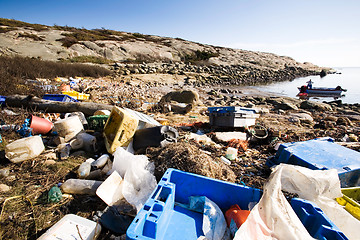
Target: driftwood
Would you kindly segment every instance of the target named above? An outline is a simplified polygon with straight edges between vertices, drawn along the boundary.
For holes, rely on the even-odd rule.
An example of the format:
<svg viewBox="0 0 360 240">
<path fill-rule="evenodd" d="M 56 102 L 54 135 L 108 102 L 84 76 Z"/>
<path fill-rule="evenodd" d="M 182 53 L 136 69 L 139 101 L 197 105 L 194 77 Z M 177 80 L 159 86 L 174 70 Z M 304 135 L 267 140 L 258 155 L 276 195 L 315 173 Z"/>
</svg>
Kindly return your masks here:
<svg viewBox="0 0 360 240">
<path fill-rule="evenodd" d="M 110 110 L 114 107 L 111 105 L 98 103 L 88 102 L 63 102 L 47 100 L 41 99 L 33 96 L 15 95 L 7 96 L 6 99 L 5 104 L 10 107 L 22 107 L 34 110 L 41 110 L 50 113 L 60 113 L 77 112 L 81 112 L 89 116 L 94 114 L 98 110 Z"/>
</svg>

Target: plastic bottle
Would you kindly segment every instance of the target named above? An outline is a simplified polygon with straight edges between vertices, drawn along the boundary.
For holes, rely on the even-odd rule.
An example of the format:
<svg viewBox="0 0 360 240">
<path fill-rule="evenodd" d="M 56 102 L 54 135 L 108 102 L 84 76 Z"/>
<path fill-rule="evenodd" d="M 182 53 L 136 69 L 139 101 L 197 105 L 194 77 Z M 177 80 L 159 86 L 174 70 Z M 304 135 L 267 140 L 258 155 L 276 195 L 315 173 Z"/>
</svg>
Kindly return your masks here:
<svg viewBox="0 0 360 240">
<path fill-rule="evenodd" d="M 62 197 L 62 193 L 60 189 L 56 186 L 55 186 L 51 188 L 48 193 L 48 202 L 57 202 L 61 201 Z"/>
<path fill-rule="evenodd" d="M 89 180 L 81 179 L 68 179 L 66 182 L 61 185 L 61 189 L 64 193 L 73 194 L 79 194 L 96 195 L 96 191 L 99 186 L 104 182 L 102 181 Z"/>
<path fill-rule="evenodd" d="M 64 144 L 59 144 L 57 148 L 57 151 L 59 155 L 60 160 L 61 159 L 65 159 L 69 157 L 71 148 L 70 144 L 66 143 L 62 143 Z"/>
<path fill-rule="evenodd" d="M 231 165 L 231 163 L 226 157 L 222 156 L 220 158 L 225 164 L 230 165 Z"/>
<path fill-rule="evenodd" d="M 5 155 L 11 162 L 16 163 L 31 159 L 41 154 L 45 149 L 42 139 L 40 136 L 33 136 L 31 137 L 23 138 L 15 141 L 5 146 Z"/>
<path fill-rule="evenodd" d="M 88 159 L 80 165 L 77 172 L 79 177 L 80 178 L 86 178 L 89 174 L 91 169 L 91 165 L 95 160 L 91 158 Z"/>
<path fill-rule="evenodd" d="M 91 165 L 92 166 L 98 169 L 104 167 L 107 163 L 109 159 L 110 161 L 110 156 L 107 154 L 103 154 L 103 155 L 99 157 L 96 161 L 92 162 Z"/>
</svg>

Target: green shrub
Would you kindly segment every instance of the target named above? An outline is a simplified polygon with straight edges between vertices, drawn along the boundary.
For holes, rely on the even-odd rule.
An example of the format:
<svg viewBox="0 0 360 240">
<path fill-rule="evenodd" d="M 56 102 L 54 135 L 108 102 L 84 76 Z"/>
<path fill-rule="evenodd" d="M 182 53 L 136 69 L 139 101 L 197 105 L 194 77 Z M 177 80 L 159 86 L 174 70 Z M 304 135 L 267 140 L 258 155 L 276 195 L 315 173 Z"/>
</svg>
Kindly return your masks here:
<svg viewBox="0 0 360 240">
<path fill-rule="evenodd" d="M 0 33 L 5 33 L 10 31 L 17 30 L 17 28 L 13 27 L 1 27 L 0 29 Z"/>
<path fill-rule="evenodd" d="M 186 55 L 183 57 L 183 61 L 185 62 L 189 62 L 194 63 L 201 61 L 206 61 L 210 59 L 212 57 L 216 57 L 220 55 L 217 53 L 207 51 L 203 50 L 205 51 L 196 50 L 194 54 Z"/>
<path fill-rule="evenodd" d="M 144 35 L 140 33 L 133 33 L 132 35 L 137 38 L 146 38 L 145 35 Z"/>
<path fill-rule="evenodd" d="M 110 64 L 112 61 L 108 59 L 102 57 L 90 56 L 77 56 L 64 61 L 69 61 L 73 63 L 87 63 L 104 64 Z"/>
<path fill-rule="evenodd" d="M 33 29 L 34 30 L 39 31 L 43 31 L 48 30 L 48 27 L 44 25 L 38 24 L 33 24 L 20 21 L 11 19 L 0 18 L 0 26 L 17 27 L 28 27 Z"/>
<path fill-rule="evenodd" d="M 37 41 L 44 41 L 44 38 L 40 36 L 38 36 L 34 34 L 30 34 L 25 32 L 26 33 L 19 33 L 18 36 L 19 37 L 29 38 L 34 40 Z"/>
</svg>

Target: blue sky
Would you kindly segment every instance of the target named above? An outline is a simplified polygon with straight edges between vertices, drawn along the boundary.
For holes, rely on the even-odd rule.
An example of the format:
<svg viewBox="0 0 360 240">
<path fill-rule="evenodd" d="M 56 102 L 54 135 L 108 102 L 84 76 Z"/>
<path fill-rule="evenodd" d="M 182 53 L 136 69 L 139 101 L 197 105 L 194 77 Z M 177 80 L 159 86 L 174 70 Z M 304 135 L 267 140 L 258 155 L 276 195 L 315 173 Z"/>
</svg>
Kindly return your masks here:
<svg viewBox="0 0 360 240">
<path fill-rule="evenodd" d="M 337 67 L 355 66 L 360 67 L 360 1 L 356 0 L 231 0 L 191 0 L 161 0 L 146 1 L 142 0 L 104 0 L 100 1 L 86 0 L 63 0 L 59 1 L 21 0 L 0 0 L 0 17 L 48 25 L 65 25 L 93 29 L 102 27 L 115 30 L 172 37 L 177 37 L 201 43 L 257 51 L 270 52 L 291 57 L 300 62 L 311 62 L 320 66 Z"/>
</svg>

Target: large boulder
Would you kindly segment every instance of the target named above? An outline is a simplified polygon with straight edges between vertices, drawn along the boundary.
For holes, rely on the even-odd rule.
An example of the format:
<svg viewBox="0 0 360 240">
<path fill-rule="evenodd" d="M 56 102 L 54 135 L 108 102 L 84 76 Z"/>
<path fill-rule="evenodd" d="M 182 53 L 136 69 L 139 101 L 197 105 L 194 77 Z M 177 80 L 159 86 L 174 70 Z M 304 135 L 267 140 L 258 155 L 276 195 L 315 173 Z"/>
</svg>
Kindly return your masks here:
<svg viewBox="0 0 360 240">
<path fill-rule="evenodd" d="M 329 104 L 323 103 L 312 101 L 304 101 L 300 104 L 300 108 L 305 109 L 311 109 L 323 111 L 332 111 L 332 107 Z"/>
<path fill-rule="evenodd" d="M 182 91 L 176 91 L 170 92 L 165 95 L 161 98 L 160 103 L 175 101 L 179 103 L 195 104 L 199 104 L 200 102 L 199 95 L 197 92 L 190 90 L 186 90 Z"/>
<path fill-rule="evenodd" d="M 310 124 L 314 121 L 311 115 L 307 113 L 291 113 L 289 114 L 291 118 L 293 118 L 300 119 L 298 120 L 302 123 L 306 123 Z"/>
</svg>

